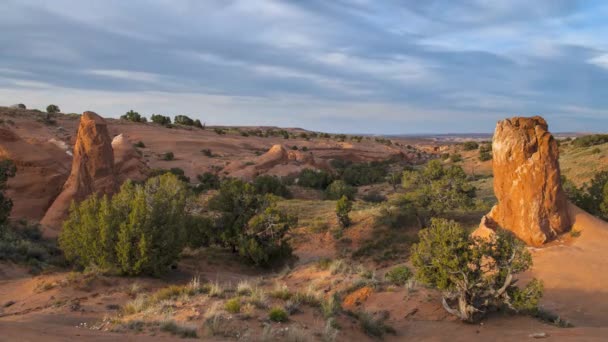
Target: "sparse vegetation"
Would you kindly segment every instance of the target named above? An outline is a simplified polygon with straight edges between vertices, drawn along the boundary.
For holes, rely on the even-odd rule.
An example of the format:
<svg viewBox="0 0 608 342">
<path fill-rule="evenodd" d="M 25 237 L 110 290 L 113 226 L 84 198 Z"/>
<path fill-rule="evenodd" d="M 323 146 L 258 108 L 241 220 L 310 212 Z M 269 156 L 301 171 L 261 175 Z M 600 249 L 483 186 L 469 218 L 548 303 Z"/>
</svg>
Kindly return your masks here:
<svg viewBox="0 0 608 342">
<path fill-rule="evenodd" d="M 172 152 L 167 152 L 163 154 L 162 159 L 166 161 L 170 161 L 174 160 L 175 156 L 174 158 L 174 153 Z"/>
<path fill-rule="evenodd" d="M 581 148 L 584 147 L 588 147 L 608 143 L 608 134 L 596 134 L 592 135 L 588 135 L 576 138 L 572 143 L 573 146 Z"/>
<path fill-rule="evenodd" d="M 155 123 L 165 126 L 170 126 L 171 124 L 171 120 L 169 116 L 164 116 L 160 114 L 152 114 L 151 116 L 151 120 L 154 124 Z"/>
<path fill-rule="evenodd" d="M 139 113 L 132 110 L 130 110 L 120 117 L 121 119 L 134 122 L 147 122 L 147 119 L 139 114 Z"/>
<path fill-rule="evenodd" d="M 386 280 L 395 285 L 402 286 L 406 284 L 406 283 L 413 275 L 410 269 L 406 266 L 397 266 L 388 271 L 385 275 Z"/>
<path fill-rule="evenodd" d="M 341 228 L 345 228 L 350 226 L 351 222 L 349 215 L 352 208 L 352 203 L 347 197 L 343 195 L 336 203 L 336 214 Z"/>
<path fill-rule="evenodd" d="M 327 187 L 325 191 L 325 195 L 326 199 L 333 200 L 337 200 L 345 196 L 350 200 L 354 200 L 357 190 L 356 188 L 351 186 L 347 184 L 341 180 L 335 180 Z"/>
<path fill-rule="evenodd" d="M 464 151 L 468 151 L 475 150 L 479 148 L 479 144 L 477 142 L 473 141 L 465 141 L 463 145 L 463 149 Z"/>
<path fill-rule="evenodd" d="M 59 113 L 60 111 L 60 109 L 57 105 L 51 104 L 46 107 L 46 112 L 50 114 Z"/>
<path fill-rule="evenodd" d="M 134 147 L 140 148 L 144 148 L 147 146 L 142 142 L 144 141 L 139 141 L 133 145 L 135 146 Z"/>
<path fill-rule="evenodd" d="M 278 307 L 275 307 L 270 310 L 269 315 L 269 319 L 274 322 L 287 322 L 288 320 L 288 315 L 286 311 L 282 308 Z"/>
</svg>

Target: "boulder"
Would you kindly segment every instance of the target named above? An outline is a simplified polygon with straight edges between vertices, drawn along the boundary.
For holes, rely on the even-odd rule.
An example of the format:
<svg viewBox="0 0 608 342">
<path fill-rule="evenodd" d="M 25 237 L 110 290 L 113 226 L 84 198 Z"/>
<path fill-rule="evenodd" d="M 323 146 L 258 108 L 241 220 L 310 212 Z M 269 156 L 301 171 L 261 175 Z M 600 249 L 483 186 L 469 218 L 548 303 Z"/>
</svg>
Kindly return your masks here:
<svg viewBox="0 0 608 342">
<path fill-rule="evenodd" d="M 141 153 L 136 149 L 131 141 L 124 134 L 120 134 L 113 138 L 112 143 L 111 143 L 114 155 L 114 167 L 117 177 L 117 184 L 121 184 L 128 179 L 140 182 L 146 180 L 149 172 L 149 169 L 142 157 Z"/>
<path fill-rule="evenodd" d="M 570 229 L 571 223 L 568 212 L 568 200 L 562 188 L 559 163 L 559 149 L 556 141 L 549 131 L 546 121 L 541 117 L 536 116 L 531 118 L 517 117 L 499 121 L 494 134 L 492 146 L 493 157 L 494 191 L 498 202 L 483 220 L 481 230 L 497 226 L 511 231 L 520 239 L 532 246 L 540 246 Z"/>
<path fill-rule="evenodd" d="M 47 211 L 40 223 L 45 227 L 44 234 L 51 237 L 57 235 L 62 222 L 67 216 L 71 202 L 80 202 L 93 193 L 106 194 L 113 194 L 117 188 L 117 182 L 114 165 L 114 158 L 111 140 L 105 120 L 94 112 L 85 112 L 81 117 L 74 149 L 71 172 L 63 187 L 62 191 Z"/>
</svg>

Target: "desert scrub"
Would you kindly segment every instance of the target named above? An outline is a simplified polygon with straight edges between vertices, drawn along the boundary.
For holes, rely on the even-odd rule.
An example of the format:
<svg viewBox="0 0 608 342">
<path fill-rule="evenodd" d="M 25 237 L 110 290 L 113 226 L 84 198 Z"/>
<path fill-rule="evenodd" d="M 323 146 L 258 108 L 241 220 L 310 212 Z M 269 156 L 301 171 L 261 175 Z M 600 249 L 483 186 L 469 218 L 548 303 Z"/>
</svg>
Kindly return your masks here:
<svg viewBox="0 0 608 342">
<path fill-rule="evenodd" d="M 275 307 L 270 310 L 269 315 L 269 319 L 274 322 L 287 322 L 288 320 L 288 315 L 286 311 L 283 308 L 279 307 Z"/>
<path fill-rule="evenodd" d="M 361 312 L 357 314 L 358 321 L 359 319 L 361 329 L 369 336 L 379 338 L 381 338 L 387 333 L 395 334 L 396 332 L 394 328 L 390 326 L 385 323 L 386 317 L 375 318 L 367 312 Z"/>
<path fill-rule="evenodd" d="M 145 148 L 146 146 L 143 141 L 139 141 L 133 145 L 135 146 L 133 147 L 141 148 Z"/>
<path fill-rule="evenodd" d="M 182 338 L 197 338 L 197 332 L 195 328 L 187 326 L 179 325 L 175 322 L 171 320 L 160 323 L 160 331 L 168 332 L 174 335 L 178 336 Z"/>
<path fill-rule="evenodd" d="M 391 283 L 395 285 L 402 286 L 406 284 L 406 283 L 411 277 L 413 275 L 410 269 L 406 266 L 397 266 L 388 271 L 385 275 L 385 279 Z"/>
<path fill-rule="evenodd" d="M 251 295 L 252 291 L 252 286 L 250 282 L 245 280 L 241 280 L 237 285 L 236 290 L 237 294 L 241 296 L 247 296 Z"/>
<path fill-rule="evenodd" d="M 167 152 L 163 154 L 162 159 L 166 161 L 170 161 L 174 160 L 174 153 L 172 152 Z"/>
<path fill-rule="evenodd" d="M 274 288 L 269 294 L 271 297 L 284 300 L 287 300 L 291 298 L 292 294 L 287 286 L 288 285 L 276 283 Z"/>
<path fill-rule="evenodd" d="M 337 293 L 333 293 L 335 294 L 330 295 L 328 299 L 321 302 L 321 310 L 325 319 L 328 319 L 337 315 L 342 309 L 340 302 L 340 299 Z"/>
<path fill-rule="evenodd" d="M 230 313 L 235 314 L 239 313 L 241 310 L 241 301 L 239 297 L 235 297 L 235 298 L 230 299 L 225 303 L 224 307 L 226 311 Z"/>
</svg>

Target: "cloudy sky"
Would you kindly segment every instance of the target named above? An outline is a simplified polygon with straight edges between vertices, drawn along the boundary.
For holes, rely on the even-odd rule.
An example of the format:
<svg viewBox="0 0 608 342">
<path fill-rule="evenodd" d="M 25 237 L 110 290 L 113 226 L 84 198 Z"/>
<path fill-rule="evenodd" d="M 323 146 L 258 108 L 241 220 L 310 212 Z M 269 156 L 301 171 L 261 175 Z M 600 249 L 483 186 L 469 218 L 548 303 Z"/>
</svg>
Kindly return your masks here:
<svg viewBox="0 0 608 342">
<path fill-rule="evenodd" d="M 104 116 L 116 117 L 133 108 L 143 114 L 187 114 L 210 124 L 269 125 L 294 126 L 333 132 L 372 133 L 491 132 L 497 119 L 509 116 L 541 114 L 548 119 L 552 131 L 608 131 L 608 2 L 588 0 L 464 0 L 135 0 L 2 0 L 0 7 L 0 105 L 22 102 L 30 107 L 43 108 L 54 102 L 66 113 L 93 110 Z"/>
</svg>

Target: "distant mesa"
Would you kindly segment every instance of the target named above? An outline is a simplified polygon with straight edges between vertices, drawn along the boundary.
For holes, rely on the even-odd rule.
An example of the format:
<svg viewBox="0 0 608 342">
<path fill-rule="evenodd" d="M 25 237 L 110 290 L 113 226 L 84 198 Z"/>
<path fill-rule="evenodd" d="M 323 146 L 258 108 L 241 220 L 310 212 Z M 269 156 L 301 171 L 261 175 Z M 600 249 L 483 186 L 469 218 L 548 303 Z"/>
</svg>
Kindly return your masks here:
<svg viewBox="0 0 608 342">
<path fill-rule="evenodd" d="M 81 201 L 93 193 L 110 194 L 115 192 L 118 184 L 115 171 L 114 158 L 112 143 L 105 120 L 94 112 L 86 112 L 81 116 L 74 151 L 71 172 L 63 187 L 62 191 L 47 211 L 41 222 L 43 226 L 47 228 L 44 232 L 46 236 L 54 236 L 58 234 L 61 222 L 65 219 L 72 201 Z"/>
<path fill-rule="evenodd" d="M 476 234 L 484 236 L 488 234 L 488 230 L 497 226 L 509 230 L 526 243 L 533 246 L 540 246 L 570 229 L 571 225 L 568 209 L 568 200 L 562 188 L 559 163 L 559 149 L 556 141 L 549 131 L 546 121 L 542 117 L 537 116 L 529 118 L 519 117 L 499 121 L 494 134 L 492 146 L 493 157 L 494 191 L 498 201 L 489 214 L 484 217 Z"/>
</svg>

